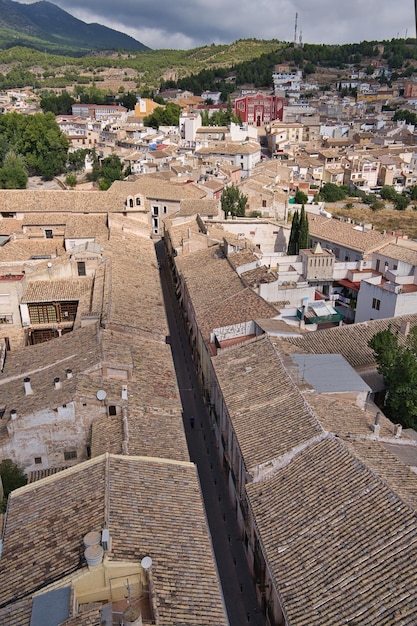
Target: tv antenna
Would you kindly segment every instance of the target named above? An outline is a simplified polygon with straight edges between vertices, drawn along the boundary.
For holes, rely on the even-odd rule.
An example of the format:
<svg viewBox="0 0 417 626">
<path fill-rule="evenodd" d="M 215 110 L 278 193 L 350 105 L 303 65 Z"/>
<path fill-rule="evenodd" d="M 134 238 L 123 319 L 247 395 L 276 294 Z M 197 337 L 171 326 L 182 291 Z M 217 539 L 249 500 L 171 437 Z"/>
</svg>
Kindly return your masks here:
<svg viewBox="0 0 417 626">
<path fill-rule="evenodd" d="M 298 12 L 296 12 L 295 16 L 295 20 L 294 37 L 294 43 L 296 46 L 297 40 L 297 34 L 298 16 Z M 414 1 L 417 3 L 417 0 Z"/>
</svg>

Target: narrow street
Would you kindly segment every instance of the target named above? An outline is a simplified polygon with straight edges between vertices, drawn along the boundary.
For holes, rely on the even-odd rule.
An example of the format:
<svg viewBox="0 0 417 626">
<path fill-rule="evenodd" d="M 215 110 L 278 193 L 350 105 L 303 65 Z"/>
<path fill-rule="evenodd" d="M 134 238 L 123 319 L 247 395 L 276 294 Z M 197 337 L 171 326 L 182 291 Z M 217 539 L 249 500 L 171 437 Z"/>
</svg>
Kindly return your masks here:
<svg viewBox="0 0 417 626">
<path fill-rule="evenodd" d="M 246 624 L 265 626 L 265 621 L 258 605 L 253 582 L 247 563 L 243 545 L 239 535 L 234 511 L 230 503 L 225 477 L 218 455 L 205 404 L 199 388 L 187 336 L 185 330 L 181 313 L 174 290 L 169 267 L 165 255 L 164 244 L 162 240 L 155 245 L 160 268 L 161 282 L 169 328 L 172 353 L 183 409 L 184 427 L 187 439 L 190 457 L 197 467 L 217 564 L 230 626 L 242 626 Z"/>
</svg>

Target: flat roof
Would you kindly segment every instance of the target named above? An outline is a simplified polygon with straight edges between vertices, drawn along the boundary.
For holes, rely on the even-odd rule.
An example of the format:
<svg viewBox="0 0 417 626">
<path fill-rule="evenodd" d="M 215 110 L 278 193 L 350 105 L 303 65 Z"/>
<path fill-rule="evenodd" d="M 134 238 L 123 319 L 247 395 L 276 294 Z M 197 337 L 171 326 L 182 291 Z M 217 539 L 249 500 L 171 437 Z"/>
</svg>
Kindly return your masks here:
<svg viewBox="0 0 417 626">
<path fill-rule="evenodd" d="M 298 366 L 300 374 L 304 380 L 316 390 L 321 393 L 363 391 L 370 393 L 371 389 L 349 364 L 345 358 L 340 354 L 292 354 L 291 357 L 294 363 Z"/>
</svg>

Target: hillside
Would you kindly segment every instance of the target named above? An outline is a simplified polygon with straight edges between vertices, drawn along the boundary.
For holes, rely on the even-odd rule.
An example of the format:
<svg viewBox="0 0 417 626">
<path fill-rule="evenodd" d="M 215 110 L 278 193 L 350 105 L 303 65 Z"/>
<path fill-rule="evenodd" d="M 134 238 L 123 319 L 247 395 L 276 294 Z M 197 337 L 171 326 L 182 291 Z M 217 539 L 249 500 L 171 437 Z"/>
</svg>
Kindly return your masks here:
<svg viewBox="0 0 417 626">
<path fill-rule="evenodd" d="M 72 16 L 52 3 L 43 0 L 32 4 L 21 4 L 12 0 L 0 0 L 0 48 L 7 48 L 18 45 L 52 53 L 80 55 L 95 50 L 122 50 L 141 51 L 150 49 L 127 35 L 98 24 L 88 24 Z"/>
</svg>

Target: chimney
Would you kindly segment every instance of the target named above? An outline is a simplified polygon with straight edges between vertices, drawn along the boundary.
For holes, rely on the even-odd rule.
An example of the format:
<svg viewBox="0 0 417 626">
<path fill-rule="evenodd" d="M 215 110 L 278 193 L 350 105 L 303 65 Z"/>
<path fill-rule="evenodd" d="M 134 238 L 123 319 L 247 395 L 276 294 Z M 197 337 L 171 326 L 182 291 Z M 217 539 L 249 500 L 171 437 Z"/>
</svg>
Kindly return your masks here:
<svg viewBox="0 0 417 626">
<path fill-rule="evenodd" d="M 407 337 L 409 335 L 410 329 L 410 320 L 408 319 L 403 319 L 401 320 L 400 333 L 405 337 Z"/>
<path fill-rule="evenodd" d="M 396 424 L 394 427 L 394 434 L 395 438 L 401 438 L 402 432 L 402 425 L 400 424 Z"/>
<path fill-rule="evenodd" d="M 55 377 L 57 378 L 54 378 L 54 383 L 55 389 L 60 389 L 62 388 L 62 384 L 59 377 Z"/>
<path fill-rule="evenodd" d="M 11 409 L 10 414 L 10 418 L 11 420 L 15 420 L 17 417 L 17 413 L 16 409 Z"/>
<path fill-rule="evenodd" d="M 30 377 L 25 377 L 24 380 L 24 384 L 25 394 L 27 395 L 31 395 L 33 394 L 33 390 L 32 390 L 30 381 Z"/>
<path fill-rule="evenodd" d="M 67 369 L 66 372 L 67 379 L 71 379 L 73 375 L 71 369 Z"/>
<path fill-rule="evenodd" d="M 380 431 L 380 426 L 379 422 L 380 418 L 380 412 L 377 412 L 375 418 L 374 423 L 372 427 L 373 432 L 375 437 L 379 437 Z"/>
</svg>

